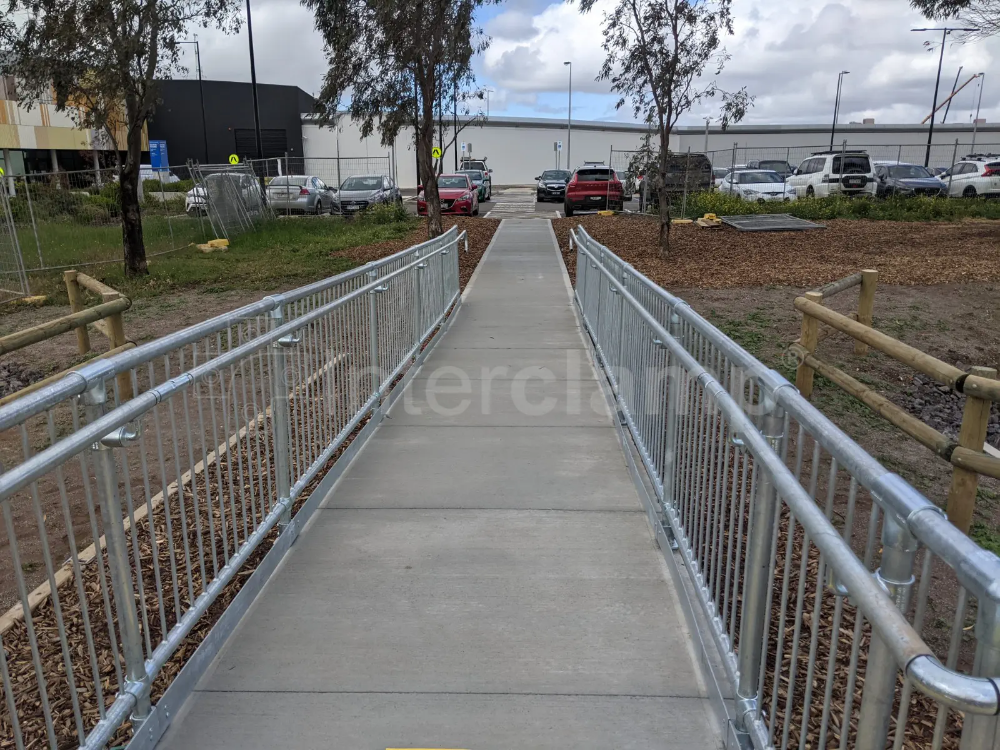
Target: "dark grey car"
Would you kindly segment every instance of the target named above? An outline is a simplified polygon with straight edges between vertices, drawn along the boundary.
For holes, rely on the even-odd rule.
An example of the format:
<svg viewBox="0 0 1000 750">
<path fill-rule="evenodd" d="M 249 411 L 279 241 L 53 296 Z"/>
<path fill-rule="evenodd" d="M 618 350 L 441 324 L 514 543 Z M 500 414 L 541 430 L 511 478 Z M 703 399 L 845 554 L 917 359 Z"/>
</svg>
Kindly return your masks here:
<svg viewBox="0 0 1000 750">
<path fill-rule="evenodd" d="M 336 196 L 333 208 L 334 212 L 349 215 L 366 209 L 374 205 L 385 204 L 402 203 L 400 191 L 392 178 L 385 175 L 366 175 L 350 177 L 343 181 Z"/>
</svg>

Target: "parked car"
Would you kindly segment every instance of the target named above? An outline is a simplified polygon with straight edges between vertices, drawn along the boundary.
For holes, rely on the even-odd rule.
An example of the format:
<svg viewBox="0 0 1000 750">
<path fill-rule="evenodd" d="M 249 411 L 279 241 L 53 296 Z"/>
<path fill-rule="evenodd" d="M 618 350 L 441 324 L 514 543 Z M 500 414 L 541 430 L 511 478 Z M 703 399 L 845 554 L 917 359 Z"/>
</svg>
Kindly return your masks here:
<svg viewBox="0 0 1000 750">
<path fill-rule="evenodd" d="M 797 198 L 812 197 L 826 197 L 832 194 L 851 196 L 875 196 L 877 184 L 871 159 L 866 151 L 828 151 L 815 153 L 800 164 L 785 181 L 794 188 Z"/>
<path fill-rule="evenodd" d="M 223 218 L 233 214 L 246 214 L 252 216 L 259 214 L 264 205 L 264 199 L 258 179 L 250 174 L 243 173 L 219 172 L 207 176 L 201 186 L 206 211 L 210 202 L 213 213 Z"/>
<path fill-rule="evenodd" d="M 751 170 L 736 170 L 726 175 L 721 182 L 720 191 L 738 196 L 742 199 L 762 203 L 774 201 L 789 202 L 796 199 L 795 189 L 786 183 L 780 173 L 770 170 Z"/>
<path fill-rule="evenodd" d="M 930 167 L 928 168 L 932 175 L 936 177 L 939 177 L 948 170 L 948 167 L 939 166 L 937 167 Z"/>
<path fill-rule="evenodd" d="M 713 168 L 713 184 L 716 189 L 720 188 L 722 181 L 732 170 L 731 168 Z"/>
<path fill-rule="evenodd" d="M 901 163 L 875 163 L 875 175 L 877 180 L 876 195 L 883 198 L 896 195 L 907 196 L 922 195 L 932 197 L 943 196 L 946 192 L 946 185 L 938 178 L 932 175 L 928 169 L 920 165 Z"/>
<path fill-rule="evenodd" d="M 543 171 L 540 176 L 536 177 L 537 182 L 536 189 L 536 202 L 542 202 L 549 200 L 560 202 L 564 200 L 565 196 L 566 185 L 572 176 L 572 172 L 568 170 L 554 169 Z"/>
<path fill-rule="evenodd" d="M 491 178 L 488 172 L 478 169 L 465 169 L 459 170 L 458 174 L 466 174 L 469 176 L 477 190 L 479 202 L 491 200 L 492 191 Z"/>
<path fill-rule="evenodd" d="M 140 180 L 158 180 L 165 184 L 180 182 L 180 178 L 165 168 L 156 170 L 149 164 L 140 164 Z"/>
<path fill-rule="evenodd" d="M 474 216 L 479 214 L 479 207 L 478 194 L 468 174 L 462 173 L 440 175 L 437 180 L 442 214 L 456 214 Z M 424 194 L 424 185 L 419 185 L 417 196 L 417 211 L 419 216 L 425 216 L 429 213 Z"/>
<path fill-rule="evenodd" d="M 333 196 L 333 212 L 345 215 L 350 215 L 376 205 L 401 204 L 402 200 L 400 191 L 392 178 L 385 175 L 366 175 L 350 177 L 342 182 L 338 191 Z"/>
<path fill-rule="evenodd" d="M 277 212 L 295 212 L 320 215 L 324 212 L 332 213 L 335 203 L 334 190 L 323 182 L 319 177 L 312 175 L 286 175 L 272 178 L 265 188 L 269 205 Z"/>
<path fill-rule="evenodd" d="M 570 217 L 578 210 L 622 210 L 624 189 L 614 170 L 602 165 L 583 166 L 576 170 L 567 184 L 564 200 L 564 208 L 565 216 Z"/>
<path fill-rule="evenodd" d="M 765 170 L 774 171 L 786 178 L 793 173 L 794 167 L 786 160 L 765 159 L 761 160 L 749 160 L 746 165 L 746 169 Z"/>
<path fill-rule="evenodd" d="M 980 196 L 1000 197 L 1000 154 L 973 154 L 967 156 L 942 174 L 940 178 L 944 183 L 949 196 L 972 198 Z"/>
<path fill-rule="evenodd" d="M 715 174 L 711 162 L 704 153 L 673 153 L 668 156 L 665 183 L 666 189 L 673 199 L 687 193 L 712 190 L 715 186 Z M 647 193 L 644 176 L 636 187 L 639 198 L 639 211 L 643 212 L 648 208 L 657 208 L 659 204 L 658 196 L 651 183 Z"/>
<path fill-rule="evenodd" d="M 474 159 L 470 157 L 463 157 L 460 162 L 460 170 L 477 170 L 482 171 L 488 174 L 492 174 L 493 170 L 488 168 L 486 164 L 486 157 L 479 159 Z"/>
<path fill-rule="evenodd" d="M 186 193 L 185 206 L 186 213 L 193 216 L 200 214 L 204 214 L 207 210 L 206 193 L 204 189 L 201 185 L 197 185 Z"/>
</svg>

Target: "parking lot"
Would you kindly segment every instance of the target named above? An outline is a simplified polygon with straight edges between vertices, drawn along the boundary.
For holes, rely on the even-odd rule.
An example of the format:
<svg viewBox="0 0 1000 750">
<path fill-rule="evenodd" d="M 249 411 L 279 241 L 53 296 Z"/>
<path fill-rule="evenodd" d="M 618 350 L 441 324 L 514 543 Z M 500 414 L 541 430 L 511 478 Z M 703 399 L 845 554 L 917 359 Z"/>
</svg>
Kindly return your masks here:
<svg viewBox="0 0 1000 750">
<path fill-rule="evenodd" d="M 550 219 L 563 217 L 563 204 L 559 202 L 537 202 L 535 186 L 507 186 L 494 189 L 491 200 L 480 203 L 480 218 L 541 218 Z M 412 213 L 416 213 L 416 203 L 415 196 L 411 195 L 404 198 L 406 204 Z M 638 200 L 625 202 L 625 211 L 638 211 Z M 579 215 L 585 212 L 575 212 Z"/>
</svg>

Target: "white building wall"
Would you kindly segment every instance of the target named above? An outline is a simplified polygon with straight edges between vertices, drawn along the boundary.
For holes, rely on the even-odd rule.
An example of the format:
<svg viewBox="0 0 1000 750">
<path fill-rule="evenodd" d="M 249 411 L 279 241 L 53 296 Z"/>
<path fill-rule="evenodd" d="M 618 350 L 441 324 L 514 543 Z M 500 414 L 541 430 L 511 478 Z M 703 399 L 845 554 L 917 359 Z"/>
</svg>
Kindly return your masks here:
<svg viewBox="0 0 1000 750">
<path fill-rule="evenodd" d="M 555 140 L 564 142 L 559 165 L 565 169 L 568 154 L 574 168 L 586 161 L 608 161 L 612 146 L 617 150 L 637 149 L 645 129 L 635 125 L 595 121 L 574 123 L 570 144 L 565 121 L 493 117 L 485 126 L 465 128 L 458 139 L 472 144 L 472 157 L 486 157 L 496 185 L 530 185 L 542 170 L 556 167 Z M 704 128 L 690 127 L 678 128 L 671 141 L 674 151 L 708 152 L 716 166 L 731 165 L 733 145 L 737 143 L 736 163 L 756 158 L 786 159 L 795 165 L 815 150 L 829 148 L 830 125 L 797 125 L 734 126 L 725 132 L 713 127 L 706 136 Z M 377 133 L 363 139 L 356 124 L 345 116 L 336 129 L 318 127 L 308 116 L 303 123 L 304 154 L 306 158 L 333 157 L 339 153 L 341 157 L 389 156 L 400 187 L 413 188 L 417 182 L 412 129 L 401 131 L 393 147 L 385 148 Z M 838 126 L 834 146 L 839 149 L 846 140 L 848 148 L 866 147 L 876 159 L 898 159 L 923 163 L 927 140 L 927 127 L 918 125 L 846 125 Z M 957 152 L 959 159 L 971 148 L 972 126 L 948 124 L 935 129 L 930 165 L 949 165 L 956 151 L 955 142 L 960 142 Z M 1000 152 L 1000 124 L 980 125 L 976 137 L 976 151 Z M 445 170 L 454 169 L 455 151 L 448 149 L 444 156 Z M 450 130 L 445 122 L 447 139 Z"/>
</svg>

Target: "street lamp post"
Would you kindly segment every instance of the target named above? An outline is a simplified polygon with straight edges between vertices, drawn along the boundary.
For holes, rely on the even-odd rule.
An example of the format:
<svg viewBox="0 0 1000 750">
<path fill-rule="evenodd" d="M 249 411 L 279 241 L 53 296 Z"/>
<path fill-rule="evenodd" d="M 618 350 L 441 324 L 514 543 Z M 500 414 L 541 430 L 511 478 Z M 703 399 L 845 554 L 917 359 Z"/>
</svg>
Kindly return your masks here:
<svg viewBox="0 0 1000 750">
<path fill-rule="evenodd" d="M 981 104 L 985 80 L 985 71 L 978 74 L 980 81 L 980 87 L 976 112 L 973 122 L 973 126 L 972 145 L 971 152 L 974 153 L 977 134 L 977 130 L 980 113 Z"/>
<path fill-rule="evenodd" d="M 257 84 L 255 66 L 250 0 L 246 0 L 247 22 L 248 37 L 249 43 L 250 65 L 255 131 L 255 135 L 257 155 L 257 159 L 263 159 L 262 141 L 259 112 L 259 108 Z M 260 176 L 261 188 L 263 192 L 264 187 L 264 178 L 262 172 Z"/>
<path fill-rule="evenodd" d="M 487 108 L 486 116 L 488 120 L 490 114 L 490 110 L 489 95 L 493 90 L 488 88 L 483 90 L 486 98 Z"/>
<path fill-rule="evenodd" d="M 209 157 L 207 125 L 204 95 L 202 71 L 200 60 L 200 44 L 196 38 L 192 41 L 180 41 L 179 44 L 193 44 L 195 48 L 197 73 L 198 75 L 201 115 L 203 130 L 204 163 L 210 163 Z"/>
<path fill-rule="evenodd" d="M 851 72 L 846 70 L 840 72 L 838 76 L 838 81 L 835 102 L 835 106 L 831 131 L 830 151 L 832 151 L 834 147 L 835 132 L 838 119 L 840 102 L 842 90 L 843 77 Z"/>
<path fill-rule="evenodd" d="M 969 28 L 940 27 L 942 28 L 923 28 L 911 29 L 911 31 L 918 32 L 925 32 L 938 31 L 942 32 L 942 39 L 936 80 L 928 135 L 928 139 L 925 156 L 925 168 L 929 166 L 930 155 L 932 144 L 940 81 L 943 62 L 943 56 L 948 34 L 954 31 L 971 32 L 975 32 L 979 29 Z"/>
<path fill-rule="evenodd" d="M 571 131 L 572 109 L 572 61 L 565 61 L 564 65 L 569 67 L 568 100 L 567 136 L 567 169 L 572 171 L 571 152 Z"/>
</svg>

